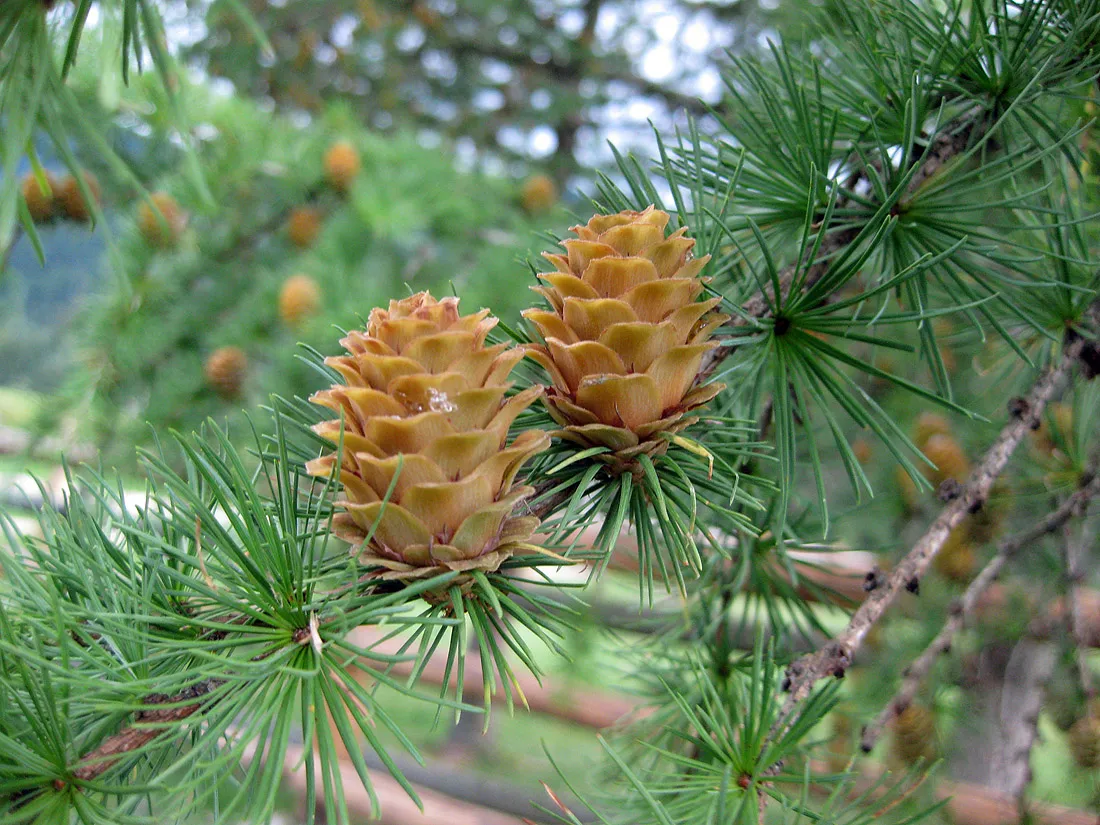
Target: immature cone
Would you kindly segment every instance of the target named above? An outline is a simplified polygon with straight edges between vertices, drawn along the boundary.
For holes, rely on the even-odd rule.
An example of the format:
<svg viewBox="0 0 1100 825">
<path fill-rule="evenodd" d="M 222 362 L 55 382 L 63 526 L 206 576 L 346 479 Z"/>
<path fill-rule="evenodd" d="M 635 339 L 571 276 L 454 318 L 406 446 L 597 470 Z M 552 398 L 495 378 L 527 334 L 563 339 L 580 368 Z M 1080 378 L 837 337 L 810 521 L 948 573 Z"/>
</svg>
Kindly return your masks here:
<svg viewBox="0 0 1100 825">
<path fill-rule="evenodd" d="M 66 175 L 54 193 L 58 205 L 64 215 L 73 220 L 83 222 L 89 221 L 91 214 L 91 209 L 80 190 L 77 180 L 71 175 Z M 101 190 L 97 179 L 90 173 L 86 171 L 82 173 L 87 188 L 97 204 L 100 200 Z"/>
<path fill-rule="evenodd" d="M 948 580 L 958 583 L 969 582 L 973 575 L 977 564 L 977 558 L 968 519 L 952 530 L 940 550 L 933 559 L 933 568 Z"/>
<path fill-rule="evenodd" d="M 515 514 L 517 505 L 534 492 L 534 487 L 513 485 L 522 463 L 549 446 L 549 434 L 528 429 L 508 444 L 508 429 L 518 414 L 539 398 L 544 388 L 536 386 L 507 397 L 509 373 L 524 355 L 522 349 L 485 344 L 486 335 L 498 323 L 486 310 L 460 317 L 457 297 L 437 301 L 424 292 L 372 311 L 365 331 L 354 331 L 341 341 L 349 355 L 325 359 L 347 382 L 315 394 L 311 400 L 341 413 L 343 418 L 318 424 L 314 430 L 333 443 L 343 442 L 343 458 L 332 452 L 307 464 L 312 475 L 327 477 L 339 461 L 345 511 L 334 519 L 335 534 L 359 546 L 360 561 L 387 569 L 382 578 L 415 579 L 449 571 L 495 571 L 511 554 L 531 549 L 529 541 L 540 520 Z"/>
<path fill-rule="evenodd" d="M 935 738 L 935 720 L 931 711 L 923 706 L 913 703 L 904 709 L 894 720 L 893 739 L 893 754 L 901 762 L 910 766 L 920 760 L 929 761 L 935 758 L 936 751 Z"/>
<path fill-rule="evenodd" d="M 326 178 L 332 187 L 343 193 L 347 193 L 360 172 L 361 166 L 359 154 L 353 145 L 346 141 L 339 141 L 329 148 L 324 157 L 324 168 Z"/>
<path fill-rule="evenodd" d="M 1070 750 L 1076 764 L 1082 768 L 1091 769 L 1100 767 L 1100 716 L 1090 714 L 1081 718 L 1069 729 L 1068 736 Z"/>
<path fill-rule="evenodd" d="M 137 215 L 137 224 L 143 238 L 152 246 L 158 248 L 171 248 L 177 244 L 187 223 L 186 215 L 172 196 L 163 192 L 157 192 L 150 195 L 149 201 L 144 201 L 139 205 Z"/>
<path fill-rule="evenodd" d="M 867 439 L 861 437 L 854 440 L 851 445 L 852 451 L 858 462 L 862 465 L 867 465 L 871 460 L 873 456 L 873 449 L 870 443 Z"/>
<path fill-rule="evenodd" d="M 22 181 L 22 194 L 32 219 L 36 222 L 43 222 L 53 217 L 55 209 L 55 200 L 59 186 L 58 182 L 51 174 L 45 173 L 50 192 L 45 194 L 41 189 L 37 178 L 32 174 L 28 174 Z"/>
<path fill-rule="evenodd" d="M 970 471 L 969 461 L 958 441 L 950 434 L 935 434 L 928 438 L 922 449 L 926 457 L 934 463 L 935 467 L 922 466 L 922 472 L 933 484 L 938 485 L 949 478 L 961 483 L 965 481 Z"/>
<path fill-rule="evenodd" d="M 851 717 L 845 713 L 835 712 L 832 716 L 832 733 L 827 745 L 827 762 L 830 770 L 836 773 L 844 771 L 851 759 L 853 751 L 853 740 L 854 728 Z"/>
<path fill-rule="evenodd" d="M 207 358 L 204 368 L 205 376 L 209 385 L 220 395 L 226 398 L 233 398 L 239 395 L 241 391 L 248 363 L 247 357 L 243 351 L 236 347 L 230 346 L 217 349 Z"/>
<path fill-rule="evenodd" d="M 545 398 L 551 414 L 564 429 L 558 435 L 585 446 L 607 446 L 612 452 L 599 456 L 617 472 L 635 469 L 637 455 L 663 453 L 668 443 L 661 435 L 675 433 L 697 420 L 686 414 L 714 398 L 724 386 L 714 383 L 696 387 L 696 378 L 705 353 L 718 345 L 706 339 L 729 317 L 713 312 L 720 299 L 697 301 L 705 282 L 698 275 L 710 257 L 691 258 L 695 240 L 685 237 L 686 227 L 665 238 L 664 230 L 670 215 L 650 207 L 643 211 L 593 217 L 586 225 L 572 228 L 579 238 L 564 241 L 565 254 L 544 254 L 558 271 L 538 275 L 544 285 L 533 288 L 549 301 L 551 310 L 531 309 L 522 314 L 539 330 L 546 344 L 530 347 L 531 356 L 548 370 L 553 384 Z"/>
<path fill-rule="evenodd" d="M 287 234 L 292 243 L 299 248 L 307 248 L 313 244 L 321 230 L 321 215 L 316 209 L 309 207 L 296 207 L 290 214 L 287 226 Z"/>
<path fill-rule="evenodd" d="M 549 210 L 557 201 L 557 189 L 552 179 L 546 175 L 540 174 L 529 177 L 525 182 L 522 189 L 521 200 L 524 209 L 531 214 L 537 214 Z"/>
<path fill-rule="evenodd" d="M 935 435 L 951 436 L 952 432 L 951 424 L 945 417 L 937 413 L 925 412 L 918 417 L 913 430 L 913 442 L 919 448 L 923 449 L 931 437 Z"/>
<path fill-rule="evenodd" d="M 321 300 L 321 290 L 315 281 L 307 275 L 299 274 L 291 277 L 285 281 L 279 295 L 279 312 L 283 322 L 290 326 L 296 326 L 308 317 L 316 313 L 320 306 Z"/>
</svg>

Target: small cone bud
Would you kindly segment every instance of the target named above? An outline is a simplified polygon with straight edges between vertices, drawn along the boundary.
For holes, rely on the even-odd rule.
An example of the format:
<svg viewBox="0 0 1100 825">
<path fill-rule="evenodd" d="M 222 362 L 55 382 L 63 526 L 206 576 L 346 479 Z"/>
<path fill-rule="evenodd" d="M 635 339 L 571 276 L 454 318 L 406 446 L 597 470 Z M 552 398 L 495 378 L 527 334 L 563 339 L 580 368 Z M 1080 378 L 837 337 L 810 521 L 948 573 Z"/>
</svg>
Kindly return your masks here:
<svg viewBox="0 0 1100 825">
<path fill-rule="evenodd" d="M 854 440 L 851 445 L 853 454 L 861 465 L 865 465 L 869 463 L 873 456 L 873 450 L 871 445 L 867 439 L 861 437 Z"/>
<path fill-rule="evenodd" d="M 919 504 L 920 498 L 919 491 L 914 481 L 905 468 L 899 465 L 895 467 L 895 477 L 904 512 L 908 514 L 915 512 Z"/>
<path fill-rule="evenodd" d="M 59 183 L 51 174 L 45 173 L 50 192 L 43 192 L 36 177 L 32 174 L 28 174 L 22 181 L 22 194 L 32 219 L 37 223 L 46 221 L 53 217 L 56 205 L 55 198 L 59 188 Z"/>
<path fill-rule="evenodd" d="M 316 209 L 309 207 L 298 207 L 293 210 L 288 218 L 287 231 L 288 237 L 293 244 L 300 248 L 307 248 L 312 246 L 320 232 L 322 225 L 320 213 Z"/>
<path fill-rule="evenodd" d="M 697 376 L 705 354 L 718 345 L 708 338 L 728 317 L 714 311 L 720 299 L 698 300 L 705 286 L 699 274 L 710 258 L 692 258 L 695 241 L 687 237 L 685 227 L 665 237 L 669 214 L 651 208 L 592 218 L 587 225 L 572 228 L 579 238 L 564 241 L 565 254 L 544 254 L 557 271 L 538 275 L 542 285 L 533 288 L 549 302 L 550 309 L 528 309 L 522 314 L 539 332 L 546 344 L 530 346 L 531 356 L 548 371 L 553 385 L 545 396 L 550 413 L 563 428 L 558 434 L 583 446 L 605 446 L 611 451 L 598 457 L 617 473 L 636 469 L 638 454 L 659 455 L 667 448 L 669 436 L 697 421 L 686 414 L 713 399 L 724 386 L 716 383 L 697 386 Z"/>
<path fill-rule="evenodd" d="M 346 141 L 341 141 L 334 144 L 329 148 L 324 157 L 324 167 L 326 179 L 332 187 L 342 193 L 347 193 L 351 188 L 361 169 L 360 155 L 353 145 Z"/>
<path fill-rule="evenodd" d="M 940 550 L 933 559 L 933 567 L 941 575 L 952 582 L 961 583 L 967 582 L 973 577 L 977 563 L 977 556 L 969 532 L 969 521 L 964 521 L 951 532 Z"/>
<path fill-rule="evenodd" d="M 321 304 L 321 290 L 315 281 L 307 275 L 299 274 L 287 279 L 280 292 L 279 299 L 279 313 L 284 323 L 292 327 L 297 326 L 310 316 L 316 314 Z"/>
<path fill-rule="evenodd" d="M 239 348 L 230 346 L 217 349 L 208 357 L 204 367 L 205 376 L 209 386 L 224 398 L 234 398 L 240 395 L 242 388 L 248 364 L 247 355 Z"/>
<path fill-rule="evenodd" d="M 961 483 L 965 482 L 970 471 L 969 461 L 958 442 L 952 435 L 935 434 L 929 437 L 923 448 L 925 455 L 936 467 L 922 466 L 922 473 L 937 487 L 944 481 L 949 478 Z"/>
<path fill-rule="evenodd" d="M 91 218 L 91 209 L 80 190 L 77 180 L 71 175 L 67 175 L 61 181 L 55 193 L 57 203 L 64 215 L 73 221 L 86 222 Z M 84 171 L 83 175 L 85 183 L 97 205 L 100 201 L 101 192 L 98 180 L 91 173 Z"/>
<path fill-rule="evenodd" d="M 175 247 L 181 237 L 186 224 L 186 215 L 172 196 L 162 191 L 151 194 L 149 201 L 144 201 L 138 206 L 137 221 L 139 230 L 146 241 L 151 246 L 164 249 Z"/>
<path fill-rule="evenodd" d="M 937 413 L 925 412 L 918 417 L 913 430 L 913 442 L 919 448 L 923 449 L 931 437 L 935 435 L 951 436 L 952 432 L 951 424 L 945 417 Z"/>
<path fill-rule="evenodd" d="M 912 703 L 894 719 L 893 736 L 893 756 L 904 765 L 912 765 L 921 760 L 928 762 L 935 758 L 936 752 L 935 720 L 931 711 L 922 705 Z"/>
<path fill-rule="evenodd" d="M 349 354 L 325 360 L 347 382 L 315 394 L 311 400 L 342 415 L 313 428 L 333 444 L 343 443 L 343 454 L 330 453 L 307 464 L 309 473 L 324 478 L 337 470 L 344 489 L 343 512 L 334 519 L 335 534 L 354 544 L 362 562 L 382 570 L 382 578 L 415 579 L 450 571 L 496 571 L 513 553 L 533 551 L 531 540 L 539 519 L 517 514 L 517 505 L 535 491 L 533 487 L 514 484 L 518 471 L 529 458 L 550 446 L 548 433 L 530 429 L 508 441 L 508 430 L 517 415 L 540 397 L 543 388 L 535 386 L 507 397 L 508 376 L 525 352 L 505 344 L 487 346 L 484 339 L 497 322 L 487 310 L 460 317 L 457 298 L 433 299 L 426 291 L 372 311 L 365 331 L 353 331 L 341 342 Z"/>
<path fill-rule="evenodd" d="M 1068 739 L 1071 753 L 1075 762 L 1080 768 L 1093 769 L 1100 767 L 1100 716 L 1089 714 L 1079 719 L 1070 729 L 1068 733 Z"/>
<path fill-rule="evenodd" d="M 532 176 L 526 180 L 522 188 L 521 201 L 524 209 L 531 214 L 537 214 L 545 212 L 552 208 L 557 203 L 557 187 L 551 178 L 546 175 L 540 174 Z"/>
</svg>

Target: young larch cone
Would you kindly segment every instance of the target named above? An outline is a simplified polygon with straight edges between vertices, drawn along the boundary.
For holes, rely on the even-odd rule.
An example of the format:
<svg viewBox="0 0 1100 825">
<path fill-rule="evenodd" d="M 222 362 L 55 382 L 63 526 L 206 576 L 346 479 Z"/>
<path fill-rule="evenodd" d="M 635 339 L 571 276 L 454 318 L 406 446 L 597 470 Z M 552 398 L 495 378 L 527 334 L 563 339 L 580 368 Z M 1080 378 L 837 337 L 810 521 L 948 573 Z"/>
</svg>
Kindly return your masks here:
<svg viewBox="0 0 1100 825">
<path fill-rule="evenodd" d="M 921 468 L 923 473 L 933 484 L 938 485 L 950 478 L 961 483 L 966 481 L 970 471 L 970 463 L 958 441 L 951 434 L 932 434 L 922 446 L 922 450 L 927 458 L 932 461 L 935 467 L 925 465 Z"/>
<path fill-rule="evenodd" d="M 893 754 L 897 760 L 906 765 L 912 765 L 922 760 L 926 762 L 932 761 L 936 755 L 936 722 L 932 711 L 921 705 L 913 703 L 900 712 L 894 721 L 893 740 Z"/>
<path fill-rule="evenodd" d="M 527 179 L 523 186 L 521 196 L 522 205 L 528 213 L 535 214 L 544 212 L 552 208 L 557 201 L 557 188 L 553 180 L 545 174 L 538 174 Z"/>
<path fill-rule="evenodd" d="M 288 237 L 294 245 L 300 248 L 306 248 L 312 246 L 320 232 L 322 227 L 321 215 L 316 209 L 309 207 L 298 207 L 293 209 L 288 219 L 287 228 Z"/>
<path fill-rule="evenodd" d="M 286 325 L 294 327 L 298 325 L 308 317 L 315 314 L 321 306 L 321 291 L 316 281 L 307 275 L 299 274 L 290 277 L 284 283 L 280 291 L 278 302 L 280 316 Z"/>
<path fill-rule="evenodd" d="M 522 463 L 549 446 L 549 434 L 529 429 L 508 443 L 508 430 L 516 416 L 541 396 L 543 388 L 536 385 L 506 398 L 509 374 L 525 353 L 521 348 L 485 344 L 486 335 L 498 322 L 485 310 L 461 317 L 457 297 L 438 300 L 423 292 L 371 312 L 365 331 L 353 331 L 341 342 L 349 354 L 325 359 L 347 382 L 315 394 L 311 400 L 343 415 L 315 426 L 315 431 L 334 444 L 343 443 L 342 460 L 335 452 L 311 461 L 306 468 L 314 476 L 329 477 L 338 461 L 345 496 L 334 522 L 334 533 L 358 546 L 362 562 L 387 569 L 382 578 L 415 579 L 452 571 L 496 571 L 509 556 L 525 549 L 540 520 L 515 514 L 516 505 L 533 493 L 534 487 L 513 484 Z"/>
<path fill-rule="evenodd" d="M 176 246 L 187 224 L 187 216 L 173 197 L 165 192 L 156 192 L 151 194 L 148 202 L 144 201 L 139 205 L 137 213 L 137 222 L 140 233 L 149 245 L 157 248 L 166 249 Z"/>
<path fill-rule="evenodd" d="M 32 219 L 37 223 L 48 220 L 53 216 L 55 209 L 55 199 L 58 189 L 58 182 L 52 175 L 46 173 L 49 192 L 43 192 L 39 185 L 38 179 L 32 174 L 28 174 L 22 181 L 22 194 Z"/>
<path fill-rule="evenodd" d="M 352 144 L 346 141 L 339 141 L 331 146 L 324 155 L 324 164 L 325 176 L 330 185 L 341 193 L 348 193 L 361 168 L 359 153 Z"/>
<path fill-rule="evenodd" d="M 651 208 L 592 218 L 586 225 L 572 228 L 579 238 L 564 240 L 565 254 L 544 254 L 558 271 L 538 275 L 543 284 L 534 288 L 551 304 L 551 310 L 531 309 L 522 313 L 540 332 L 546 344 L 529 347 L 532 357 L 546 369 L 553 382 L 545 397 L 551 414 L 564 429 L 556 434 L 587 447 L 604 445 L 612 451 L 599 457 L 617 472 L 635 469 L 638 454 L 659 455 L 669 444 L 661 435 L 676 433 L 697 420 L 686 414 L 714 398 L 724 386 L 718 383 L 697 386 L 697 376 L 704 354 L 718 344 L 707 339 L 728 317 L 714 311 L 720 299 L 697 300 L 705 285 L 699 274 L 710 257 L 692 258 L 695 241 L 685 236 L 686 227 L 664 236 L 669 214 Z"/>
<path fill-rule="evenodd" d="M 942 415 L 932 412 L 924 412 L 918 418 L 913 429 L 913 442 L 919 448 L 923 448 L 931 437 L 937 435 L 952 436 L 952 424 Z"/>
<path fill-rule="evenodd" d="M 71 175 L 66 175 L 61 181 L 60 185 L 55 191 L 55 199 L 63 214 L 74 221 L 85 222 L 90 220 L 92 209 L 86 201 L 76 178 Z M 85 184 L 94 201 L 98 204 L 101 196 L 101 191 L 99 183 L 95 176 L 86 171 L 82 173 Z"/>
<path fill-rule="evenodd" d="M 204 371 L 208 384 L 220 395 L 225 398 L 235 398 L 240 394 L 248 364 L 247 356 L 239 347 L 227 346 L 215 350 L 207 359 L 204 366 Z"/>
</svg>

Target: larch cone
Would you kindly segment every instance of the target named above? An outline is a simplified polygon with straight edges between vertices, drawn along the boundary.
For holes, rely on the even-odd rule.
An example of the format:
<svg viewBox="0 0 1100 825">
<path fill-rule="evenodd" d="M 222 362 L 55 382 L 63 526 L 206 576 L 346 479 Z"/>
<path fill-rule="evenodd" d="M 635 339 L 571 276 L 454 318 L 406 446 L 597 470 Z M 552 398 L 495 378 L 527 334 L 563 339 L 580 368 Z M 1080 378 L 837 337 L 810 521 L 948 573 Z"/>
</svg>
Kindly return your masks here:
<svg viewBox="0 0 1100 825">
<path fill-rule="evenodd" d="M 518 471 L 527 460 L 550 445 L 547 432 L 529 429 L 508 442 L 508 430 L 517 415 L 541 397 L 544 389 L 537 385 L 508 396 L 508 376 L 526 352 L 506 344 L 486 345 L 486 336 L 498 321 L 487 310 L 460 316 L 457 297 L 438 300 L 424 292 L 371 311 L 365 331 L 353 331 L 341 342 L 349 354 L 325 360 L 346 382 L 315 394 L 311 400 L 343 415 L 315 426 L 315 431 L 333 444 L 343 443 L 343 459 L 335 452 L 309 462 L 306 469 L 315 476 L 329 477 L 338 463 L 345 496 L 334 522 L 334 533 L 357 546 L 361 562 L 383 568 L 382 578 L 416 579 L 451 571 L 495 571 L 514 553 L 536 550 L 529 542 L 540 519 L 515 514 L 517 505 L 535 491 L 533 487 L 514 484 Z"/>
<path fill-rule="evenodd" d="M 610 452 L 598 456 L 616 472 L 636 471 L 638 454 L 659 455 L 667 449 L 668 438 L 698 420 L 687 414 L 713 399 L 725 386 L 718 383 L 698 384 L 697 377 L 705 353 L 718 345 L 710 336 L 730 317 L 715 311 L 720 299 L 698 300 L 706 281 L 699 275 L 711 256 L 693 258 L 694 240 L 686 236 L 686 226 L 665 237 L 669 214 L 650 208 L 591 218 L 587 224 L 571 229 L 579 237 L 563 241 L 564 253 L 543 255 L 557 271 L 538 275 L 542 285 L 533 288 L 550 303 L 550 309 L 529 309 L 522 314 L 537 328 L 545 343 L 529 347 L 532 357 L 546 369 L 552 382 L 545 399 L 551 415 L 563 429 L 554 434 L 586 447 L 605 446 Z"/>
</svg>

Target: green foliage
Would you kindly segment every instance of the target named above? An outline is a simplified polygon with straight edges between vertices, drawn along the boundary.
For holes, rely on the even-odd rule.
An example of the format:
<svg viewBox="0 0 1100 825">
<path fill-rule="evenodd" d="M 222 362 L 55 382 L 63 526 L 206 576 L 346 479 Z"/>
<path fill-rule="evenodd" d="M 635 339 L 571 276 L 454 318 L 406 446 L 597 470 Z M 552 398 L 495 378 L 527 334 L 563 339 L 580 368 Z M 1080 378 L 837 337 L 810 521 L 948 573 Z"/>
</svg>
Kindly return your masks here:
<svg viewBox="0 0 1100 825">
<path fill-rule="evenodd" d="M 931 571 L 918 610 L 889 621 L 877 672 L 787 695 L 811 645 L 851 606 L 810 574 L 849 544 L 901 559 L 951 491 L 917 415 L 934 405 L 951 415 L 936 434 L 952 440 L 960 482 L 1007 415 L 1005 406 L 1071 347 L 1090 346 L 1065 390 L 982 510 L 965 521 L 976 559 L 1006 529 L 1081 486 L 1095 466 L 1100 389 L 1083 381 L 1097 372 L 1097 134 L 1085 106 L 1100 71 L 1100 5 L 1094 0 L 909 3 L 908 0 L 836 8 L 807 45 L 775 44 L 762 59 L 737 59 L 725 71 L 725 101 L 681 133 L 660 136 L 653 165 L 617 152 L 618 170 L 600 176 L 596 204 L 602 213 L 647 207 L 673 212 L 672 229 L 688 228 L 698 254 L 709 256 L 707 289 L 730 316 L 697 381 L 720 380 L 726 387 L 708 408 L 651 453 L 609 463 L 609 447 L 581 448 L 560 438 L 523 475 L 546 545 L 491 572 L 446 573 L 413 584 L 386 578 L 331 534 L 331 518 L 346 506 L 337 477 L 318 481 L 304 463 L 333 447 L 310 427 L 322 419 L 307 397 L 337 378 L 322 357 L 371 307 L 410 290 L 450 285 L 469 303 L 490 305 L 529 344 L 529 330 L 514 315 L 529 303 L 522 260 L 536 223 L 514 209 L 514 183 L 488 174 L 458 171 L 451 150 L 358 123 L 396 108 L 418 90 L 402 31 L 426 44 L 453 37 L 451 7 L 412 6 L 416 23 L 364 2 L 353 29 L 403 55 L 373 79 L 379 102 L 350 94 L 345 105 L 314 105 L 310 84 L 326 82 L 320 44 L 286 38 L 305 3 L 256 8 L 256 21 L 241 3 L 212 3 L 207 54 L 215 72 L 258 94 L 289 78 L 295 60 L 302 90 L 285 89 L 291 117 L 175 74 L 152 3 L 122 2 L 99 44 L 131 90 L 107 96 L 100 80 L 73 74 L 64 84 L 89 8 L 47 17 L 40 5 L 16 2 L 0 12 L 4 190 L 0 200 L 0 248 L 19 201 L 12 173 L 44 132 L 71 167 L 64 120 L 151 133 L 156 147 L 177 139 L 184 112 L 194 127 L 163 173 L 139 186 L 102 136 L 89 143 L 116 172 L 107 212 L 117 216 L 107 262 L 111 283 L 81 323 L 92 368 L 94 428 L 140 454 L 145 498 L 135 504 L 105 470 L 69 476 L 72 494 L 38 518 L 39 539 L 5 521 L 7 547 L 0 550 L 0 822 L 147 822 L 162 811 L 215 810 L 214 819 L 260 821 L 270 816 L 291 736 L 301 736 L 311 818 L 319 789 L 337 820 L 347 821 L 339 770 L 343 750 L 369 790 L 361 739 L 414 797 L 389 751 L 416 747 L 388 714 L 376 685 L 424 702 L 428 714 L 474 712 L 461 691 L 469 655 L 480 657 L 485 705 L 501 694 L 511 708 L 522 696 L 518 675 L 565 654 L 562 638 L 579 613 L 551 570 L 578 561 L 603 577 L 625 529 L 634 534 L 640 600 L 658 602 L 661 583 L 677 604 L 650 639 L 635 646 L 626 664 L 647 713 L 599 741 L 608 756 L 598 795 L 577 794 L 602 823 L 913 822 L 935 812 L 916 796 L 920 765 L 856 794 L 856 773 L 821 773 L 815 737 L 843 699 L 866 717 L 896 686 L 896 675 L 929 642 L 959 586 Z M 590 43 L 536 37 L 537 10 L 517 11 L 516 40 L 539 66 L 591 67 Z M 1062 586 L 1063 555 L 1043 541 L 1019 564 L 1031 599 L 1050 601 Z M 178 237 L 153 244 L 137 209 L 147 188 L 170 194 L 186 218 Z M 233 436 L 214 424 L 162 447 L 157 435 L 269 399 L 271 419 Z M 305 273 L 318 285 L 321 305 L 299 327 L 279 318 L 279 292 L 287 277 Z M 362 167 L 347 193 L 325 181 L 324 152 L 340 139 L 355 146 Z M 957 660 L 945 660 L 930 701 L 936 710 L 964 708 Z M 322 229 L 312 243 L 293 247 L 284 229 L 294 207 L 318 210 Z M 245 377 L 224 374 L 203 378 L 215 349 L 232 346 L 246 353 Z M 960 651 L 1026 630 L 1003 621 L 960 636 Z M 459 687 L 427 691 L 419 682 L 439 651 Z M 453 97 L 466 122 L 485 76 L 463 77 Z M 217 35 L 228 30 L 249 44 L 218 72 Z M 396 655 L 360 645 L 359 626 L 400 643 Z M 519 416 L 512 431 L 556 429 L 541 409 Z M 369 47 L 343 57 L 342 72 L 369 75 Z M 130 63 L 147 54 L 158 67 L 158 82 L 130 77 Z M 560 116 L 582 92 L 565 77 L 551 113 Z M 546 380 L 532 366 L 518 368 L 509 392 Z M 46 59 L 49 71 L 32 74 L 28 61 Z"/>
<path fill-rule="evenodd" d="M 307 396 L 316 384 L 296 355 L 296 342 L 332 351 L 335 328 L 353 327 L 366 309 L 408 289 L 461 290 L 468 300 L 487 305 L 506 317 L 515 313 L 526 291 L 516 259 L 526 253 L 531 226 L 511 208 L 512 186 L 508 181 L 455 171 L 451 157 L 402 138 L 391 140 L 362 132 L 345 112 L 338 110 L 306 132 L 237 99 L 221 100 L 196 87 L 189 108 L 213 137 L 197 154 L 218 206 L 207 210 L 187 178 L 169 177 L 149 186 L 172 196 L 189 219 L 176 248 L 166 251 L 150 244 L 130 215 L 122 218 L 108 265 L 115 275 L 81 322 L 89 342 L 81 354 L 92 370 L 100 430 L 90 435 L 127 444 L 140 439 L 146 425 L 192 428 L 205 416 L 236 417 L 239 406 L 265 398 L 267 387 Z M 203 363 L 218 347 L 238 346 L 249 358 L 243 389 L 237 397 L 223 399 L 204 377 Z M 337 140 L 350 140 L 359 152 L 363 168 L 346 200 L 326 184 L 321 162 L 326 149 Z M 280 318 L 280 290 L 291 276 L 305 274 L 319 287 L 320 306 L 293 325 Z M 318 212 L 321 232 L 309 248 L 298 249 L 287 236 L 287 222 L 294 209 L 306 205 Z"/>
</svg>

